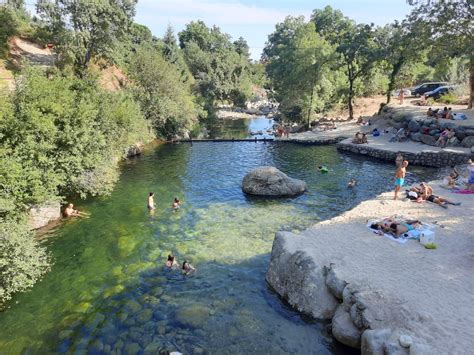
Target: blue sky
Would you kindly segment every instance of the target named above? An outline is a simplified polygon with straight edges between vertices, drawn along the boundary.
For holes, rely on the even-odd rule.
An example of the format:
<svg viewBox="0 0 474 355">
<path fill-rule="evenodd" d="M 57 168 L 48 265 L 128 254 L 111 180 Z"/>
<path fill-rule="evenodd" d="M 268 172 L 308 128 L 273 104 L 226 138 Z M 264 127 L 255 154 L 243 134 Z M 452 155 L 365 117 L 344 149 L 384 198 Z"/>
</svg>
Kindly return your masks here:
<svg viewBox="0 0 474 355">
<path fill-rule="evenodd" d="M 308 19 L 313 9 L 322 8 L 328 5 L 343 12 L 347 16 L 358 22 L 368 23 L 372 22 L 378 25 L 389 23 L 396 19 L 401 20 L 410 12 L 410 7 L 405 0 L 316 0 L 312 1 L 304 0 L 283 1 L 279 0 L 174 0 L 138 0 L 136 22 L 145 25 L 150 28 L 154 35 L 162 37 L 169 23 L 174 28 L 176 33 L 183 29 L 187 23 L 193 20 L 203 20 L 208 26 L 217 25 L 224 32 L 228 33 L 235 39 L 241 36 L 246 39 L 250 47 L 253 59 L 258 59 L 269 34 L 273 31 L 276 23 L 282 22 L 287 15 L 303 15 Z"/>
</svg>

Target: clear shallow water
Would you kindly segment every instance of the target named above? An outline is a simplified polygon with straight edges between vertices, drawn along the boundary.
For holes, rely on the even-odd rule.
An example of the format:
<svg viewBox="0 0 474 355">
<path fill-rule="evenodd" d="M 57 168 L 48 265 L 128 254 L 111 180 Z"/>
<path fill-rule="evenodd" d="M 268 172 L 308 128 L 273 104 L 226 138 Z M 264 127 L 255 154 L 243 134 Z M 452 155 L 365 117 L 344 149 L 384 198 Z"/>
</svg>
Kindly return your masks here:
<svg viewBox="0 0 474 355">
<path fill-rule="evenodd" d="M 0 353 L 79 352 L 87 349 L 89 353 L 138 353 L 160 349 L 178 350 L 186 354 L 199 353 L 221 354 L 226 353 L 345 353 L 347 349 L 337 344 L 325 333 L 323 324 L 304 320 L 281 302 L 267 286 L 264 278 L 274 235 L 278 229 L 300 230 L 321 219 L 330 218 L 354 206 L 360 201 L 392 188 L 393 165 L 338 154 L 334 146 L 320 147 L 305 147 L 291 144 L 251 143 L 206 143 L 163 145 L 139 158 L 123 163 L 121 180 L 111 196 L 77 203 L 78 207 L 90 213 L 90 219 L 68 220 L 46 242 L 56 261 L 51 272 L 28 293 L 17 295 L 10 304 L 10 308 L 0 315 Z M 310 192 L 295 199 L 273 200 L 246 197 L 240 190 L 241 179 L 249 169 L 264 165 L 274 165 L 291 176 L 306 180 Z M 199 269 L 194 276 L 186 278 L 165 272 L 162 267 L 168 252 L 175 252 L 179 261 L 188 260 Z M 408 182 L 433 177 L 433 171 L 411 169 Z M 155 191 L 157 211 L 151 216 L 146 209 L 148 191 Z M 173 212 L 170 207 L 175 195 L 183 200 L 181 211 Z M 346 183 L 352 177 L 359 179 L 356 189 L 346 189 Z M 331 172 L 322 176 L 314 167 L 327 164 Z"/>
</svg>

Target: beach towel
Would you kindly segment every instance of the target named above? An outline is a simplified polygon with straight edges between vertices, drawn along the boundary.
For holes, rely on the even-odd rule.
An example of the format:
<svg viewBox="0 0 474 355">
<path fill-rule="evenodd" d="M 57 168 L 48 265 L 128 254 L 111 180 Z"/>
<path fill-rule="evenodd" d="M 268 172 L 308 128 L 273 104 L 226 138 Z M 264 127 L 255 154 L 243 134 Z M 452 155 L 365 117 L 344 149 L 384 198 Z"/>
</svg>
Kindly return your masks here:
<svg viewBox="0 0 474 355">
<path fill-rule="evenodd" d="M 426 230 L 432 230 L 435 226 L 428 223 L 422 222 L 422 225 L 417 227 L 413 230 L 406 233 L 398 238 L 395 238 L 392 234 L 370 228 L 372 224 L 381 222 L 386 219 L 389 218 L 393 219 L 398 222 L 400 221 L 413 220 L 412 218 L 408 218 L 404 216 L 396 215 L 397 216 L 385 217 L 373 220 L 369 220 L 367 223 L 367 228 L 375 234 L 382 235 L 387 238 L 400 244 L 404 244 L 410 239 L 419 241 L 421 233 Z"/>
<path fill-rule="evenodd" d="M 452 191 L 453 193 L 462 194 L 474 194 L 474 191 L 473 190 L 459 189 L 453 189 Z"/>
<path fill-rule="evenodd" d="M 454 120 L 466 120 L 467 118 L 467 116 L 465 114 L 461 113 L 453 113 L 453 115 L 452 115 Z"/>
</svg>

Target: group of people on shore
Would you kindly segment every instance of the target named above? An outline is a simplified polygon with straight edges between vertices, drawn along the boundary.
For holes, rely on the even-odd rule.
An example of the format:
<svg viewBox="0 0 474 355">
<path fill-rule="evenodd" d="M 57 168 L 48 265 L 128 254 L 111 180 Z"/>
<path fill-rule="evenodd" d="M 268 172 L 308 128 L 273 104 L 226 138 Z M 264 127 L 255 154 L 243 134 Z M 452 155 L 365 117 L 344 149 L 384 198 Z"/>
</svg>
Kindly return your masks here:
<svg viewBox="0 0 474 355">
<path fill-rule="evenodd" d="M 425 182 L 423 182 L 418 186 L 413 187 L 406 191 L 407 196 L 410 200 L 414 200 L 417 202 L 422 202 L 426 201 L 434 203 L 444 208 L 447 208 L 449 204 L 454 205 L 458 205 L 461 203 L 454 202 L 446 198 L 441 197 L 433 193 L 433 188 Z M 397 200 L 400 189 L 405 184 L 406 170 L 408 166 L 408 161 L 403 159 L 403 155 L 399 154 L 396 160 L 397 167 L 394 178 L 395 180 L 395 187 L 394 200 Z M 468 160 L 469 176 L 467 183 L 467 190 L 474 191 L 474 164 L 472 160 Z M 448 183 L 448 188 L 453 188 L 460 175 L 456 168 L 453 166 L 450 174 L 447 179 Z"/>
<path fill-rule="evenodd" d="M 453 113 L 451 107 L 444 107 L 441 111 L 440 109 L 436 109 L 434 110 L 430 107 L 429 109 L 428 107 L 427 115 L 428 117 L 432 117 L 438 119 L 442 118 L 443 119 L 454 119 Z"/>
</svg>

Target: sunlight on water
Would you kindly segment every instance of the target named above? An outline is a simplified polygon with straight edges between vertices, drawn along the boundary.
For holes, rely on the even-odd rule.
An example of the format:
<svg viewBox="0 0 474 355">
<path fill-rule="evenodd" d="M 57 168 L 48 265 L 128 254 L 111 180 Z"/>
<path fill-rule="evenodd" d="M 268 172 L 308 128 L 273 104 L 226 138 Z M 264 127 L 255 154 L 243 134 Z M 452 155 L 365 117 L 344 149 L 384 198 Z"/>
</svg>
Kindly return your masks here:
<svg viewBox="0 0 474 355">
<path fill-rule="evenodd" d="M 0 353 L 41 352 L 69 352 L 87 350 L 92 353 L 153 353 L 160 349 L 176 350 L 186 353 L 341 353 L 348 350 L 337 344 L 325 333 L 323 324 L 304 320 L 281 302 L 266 285 L 265 274 L 275 232 L 279 230 L 300 230 L 320 220 L 334 216 L 354 206 L 362 200 L 391 188 L 392 166 L 349 156 L 338 155 L 334 147 L 305 147 L 289 144 L 267 143 L 197 143 L 192 146 L 183 144 L 161 146 L 141 157 L 123 164 L 121 180 L 110 197 L 77 202 L 78 207 L 92 214 L 88 219 L 66 221 L 46 242 L 55 259 L 53 270 L 28 293 L 17 295 L 10 304 L 10 308 L 0 316 Z M 246 197 L 240 190 L 241 179 L 252 167 L 272 165 L 294 177 L 304 179 L 309 185 L 309 193 L 294 199 L 272 200 Z M 162 267 L 169 252 L 174 252 L 179 261 L 189 260 L 198 270 L 194 276 L 185 278 L 178 272 L 166 272 Z M 151 216 L 146 209 L 146 198 L 149 191 L 155 191 L 157 210 Z M 420 170 L 408 176 L 409 181 L 432 176 L 432 171 Z M 348 178 L 355 175 L 360 182 L 355 190 L 346 189 Z M 175 212 L 170 207 L 175 195 L 183 201 L 182 209 Z M 324 164 L 331 168 L 328 175 L 320 175 L 314 167 Z"/>
</svg>

